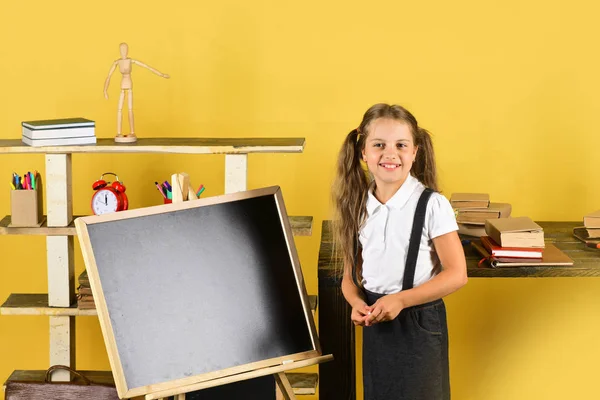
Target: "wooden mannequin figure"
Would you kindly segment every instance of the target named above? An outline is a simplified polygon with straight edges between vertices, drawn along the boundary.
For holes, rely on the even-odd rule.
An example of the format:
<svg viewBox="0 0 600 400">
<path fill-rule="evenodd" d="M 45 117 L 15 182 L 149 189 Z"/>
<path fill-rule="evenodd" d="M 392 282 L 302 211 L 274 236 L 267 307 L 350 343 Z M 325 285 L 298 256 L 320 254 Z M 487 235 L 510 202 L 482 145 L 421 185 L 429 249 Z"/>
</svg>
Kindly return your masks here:
<svg viewBox="0 0 600 400">
<path fill-rule="evenodd" d="M 141 62 L 134 59 L 128 58 L 128 45 L 125 43 L 120 43 L 120 52 L 121 58 L 115 61 L 112 66 L 106 79 L 104 87 L 104 96 L 108 100 L 108 89 L 111 77 L 117 66 L 122 75 L 121 86 L 121 92 L 118 106 L 117 121 L 117 134 L 115 138 L 115 142 L 124 143 L 129 143 L 137 141 L 134 128 L 133 101 L 133 85 L 131 76 L 132 64 L 136 64 L 149 70 L 159 76 L 168 79 L 170 75 L 164 74 L 153 68 Z M 129 135 L 122 135 L 122 111 L 126 92 L 128 96 L 128 110 L 130 130 Z"/>
</svg>

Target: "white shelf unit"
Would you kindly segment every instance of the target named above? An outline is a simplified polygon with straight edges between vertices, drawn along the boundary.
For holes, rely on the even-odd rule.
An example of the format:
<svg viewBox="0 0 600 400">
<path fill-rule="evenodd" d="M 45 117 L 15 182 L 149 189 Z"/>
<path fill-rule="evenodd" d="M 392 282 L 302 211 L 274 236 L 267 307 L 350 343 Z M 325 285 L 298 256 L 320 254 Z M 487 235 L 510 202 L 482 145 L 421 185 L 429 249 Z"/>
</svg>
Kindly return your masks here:
<svg viewBox="0 0 600 400">
<path fill-rule="evenodd" d="M 11 294 L 0 309 L 1 315 L 44 315 L 49 317 L 50 327 L 50 365 L 60 364 L 75 367 L 75 316 L 96 316 L 96 310 L 79 310 L 76 305 L 73 249 L 75 233 L 72 198 L 72 153 L 152 153 L 175 154 L 225 154 L 225 194 L 247 190 L 248 153 L 302 153 L 306 141 L 301 138 L 149 138 L 130 144 L 116 144 L 113 139 L 99 139 L 95 145 L 75 146 L 34 147 L 26 146 L 18 139 L 0 140 L 0 154 L 44 154 L 46 165 L 45 187 L 47 215 L 45 224 L 38 228 L 9 228 L 10 215 L 0 221 L 0 234 L 33 235 L 46 235 L 47 252 L 48 294 Z M 317 374 L 289 374 L 296 394 L 316 394 Z M 295 235 L 311 235 L 312 217 L 290 217 Z M 63 381 L 70 379 L 67 371 L 58 371 L 52 375 L 54 380 Z M 15 371 L 12 376 L 37 376 L 35 371 Z M 316 308 L 316 296 L 311 296 L 311 306 Z"/>
</svg>

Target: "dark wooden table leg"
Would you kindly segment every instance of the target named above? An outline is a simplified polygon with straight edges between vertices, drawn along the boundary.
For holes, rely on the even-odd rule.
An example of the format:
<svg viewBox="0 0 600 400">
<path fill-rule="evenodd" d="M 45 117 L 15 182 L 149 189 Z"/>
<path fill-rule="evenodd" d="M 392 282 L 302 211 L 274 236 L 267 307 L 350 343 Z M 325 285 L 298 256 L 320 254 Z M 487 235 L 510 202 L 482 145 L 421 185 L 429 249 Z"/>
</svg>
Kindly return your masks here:
<svg viewBox="0 0 600 400">
<path fill-rule="evenodd" d="M 351 310 L 343 296 L 340 285 L 340 280 L 329 276 L 327 272 L 319 270 L 319 336 L 323 354 L 333 354 L 334 358 L 332 362 L 320 364 L 319 369 L 319 399 L 324 400 L 356 400 L 355 352 L 355 331 L 350 319 Z"/>
</svg>

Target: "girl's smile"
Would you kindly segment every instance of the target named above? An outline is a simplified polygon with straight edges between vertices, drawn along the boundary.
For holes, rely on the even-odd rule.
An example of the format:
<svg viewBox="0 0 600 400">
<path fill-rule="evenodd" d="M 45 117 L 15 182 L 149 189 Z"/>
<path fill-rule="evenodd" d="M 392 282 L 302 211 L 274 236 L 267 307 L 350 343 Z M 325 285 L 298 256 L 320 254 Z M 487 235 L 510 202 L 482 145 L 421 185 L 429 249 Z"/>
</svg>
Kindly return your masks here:
<svg viewBox="0 0 600 400">
<path fill-rule="evenodd" d="M 401 166 L 399 164 L 381 163 L 380 162 L 379 166 L 384 168 L 384 169 L 392 171 Z"/>
</svg>

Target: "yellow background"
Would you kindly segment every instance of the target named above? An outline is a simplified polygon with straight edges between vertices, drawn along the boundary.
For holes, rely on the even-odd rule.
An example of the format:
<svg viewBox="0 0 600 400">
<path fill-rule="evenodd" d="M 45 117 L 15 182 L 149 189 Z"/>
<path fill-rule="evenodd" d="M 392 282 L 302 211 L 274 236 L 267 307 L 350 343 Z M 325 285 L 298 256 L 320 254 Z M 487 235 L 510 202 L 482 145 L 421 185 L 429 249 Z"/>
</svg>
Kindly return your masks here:
<svg viewBox="0 0 600 400">
<path fill-rule="evenodd" d="M 314 216 L 313 236 L 296 240 L 310 294 L 317 294 L 317 260 L 322 220 L 330 218 L 329 194 L 337 152 L 345 134 L 358 125 L 363 112 L 375 102 L 401 103 L 414 113 L 421 125 L 433 132 L 443 192 L 470 191 L 490 193 L 492 200 L 513 203 L 513 215 L 527 215 L 536 220 L 581 220 L 583 215 L 600 208 L 598 197 L 600 91 L 597 17 L 600 7 L 593 1 L 381 1 L 375 2 L 329 1 L 106 1 L 102 2 L 5 0 L 0 10 L 0 138 L 19 138 L 22 120 L 83 116 L 97 121 L 97 137 L 114 137 L 119 79 L 114 74 L 108 102 L 102 96 L 103 82 L 122 40 L 130 44 L 130 55 L 172 76 L 168 81 L 134 66 L 136 133 L 141 137 L 306 137 L 307 143 L 304 154 L 270 154 L 249 156 L 249 188 L 280 184 L 290 214 Z M 450 331 L 451 383 L 454 399 L 497 400 L 592 398 L 597 396 L 598 331 L 600 327 L 600 282 L 595 278 L 471 279 L 466 287 L 447 299 Z M 127 187 L 132 209 L 160 203 L 160 197 L 152 183 L 175 172 L 188 171 L 196 185 L 205 183 L 207 196 L 223 193 L 224 156 L 138 155 L 73 155 L 74 214 L 88 214 L 93 182 L 105 171 L 116 171 Z M 0 316 L 0 381 L 16 369 L 44 369 L 48 367 L 48 317 Z M 0 302 L 11 293 L 47 292 L 44 237 L 7 236 L 0 238 Z M 81 369 L 109 369 L 97 318 L 77 318 L 77 366 Z M 0 178 L 5 179 L 0 202 L 0 215 L 9 214 L 9 174 L 45 169 L 43 155 L 0 155 Z M 76 275 L 85 267 L 76 246 Z"/>
</svg>

